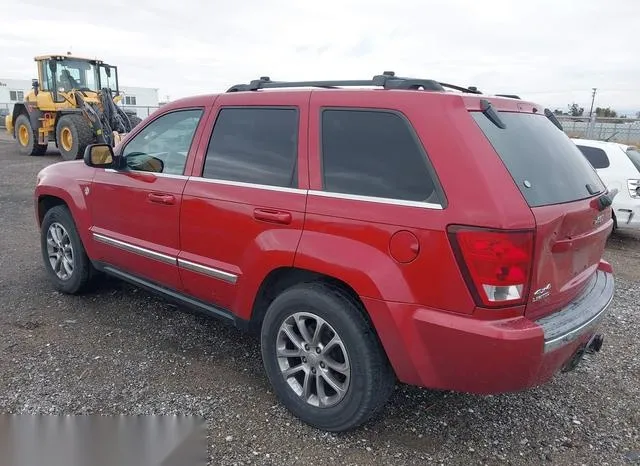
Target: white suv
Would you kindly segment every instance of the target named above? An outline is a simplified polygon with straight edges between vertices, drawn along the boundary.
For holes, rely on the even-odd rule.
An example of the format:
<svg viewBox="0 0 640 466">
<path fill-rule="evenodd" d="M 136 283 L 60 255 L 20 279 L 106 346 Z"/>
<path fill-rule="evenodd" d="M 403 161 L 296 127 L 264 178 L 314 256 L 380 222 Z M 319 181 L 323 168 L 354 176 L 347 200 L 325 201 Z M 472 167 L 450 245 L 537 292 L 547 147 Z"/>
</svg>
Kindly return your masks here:
<svg viewBox="0 0 640 466">
<path fill-rule="evenodd" d="M 572 139 L 585 156 L 596 170 L 602 180 L 609 189 L 617 188 L 619 192 L 615 197 L 613 203 L 613 212 L 615 224 L 615 228 L 640 230 L 640 150 L 633 146 L 612 142 L 582 139 Z"/>
</svg>

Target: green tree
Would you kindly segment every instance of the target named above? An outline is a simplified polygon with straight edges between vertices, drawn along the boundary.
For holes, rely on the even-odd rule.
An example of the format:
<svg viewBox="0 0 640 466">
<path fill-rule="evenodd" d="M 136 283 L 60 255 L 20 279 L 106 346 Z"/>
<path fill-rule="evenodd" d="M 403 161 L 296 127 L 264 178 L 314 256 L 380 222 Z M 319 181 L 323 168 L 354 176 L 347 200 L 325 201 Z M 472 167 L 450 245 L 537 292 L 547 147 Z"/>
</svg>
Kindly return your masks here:
<svg viewBox="0 0 640 466">
<path fill-rule="evenodd" d="M 584 113 L 584 109 L 583 107 L 579 107 L 577 103 L 572 103 L 572 104 L 568 106 L 568 114 L 575 117 L 582 116 Z"/>
<path fill-rule="evenodd" d="M 608 107 L 606 108 L 596 107 L 595 112 L 596 116 L 601 117 L 609 118 L 613 118 L 617 117 L 617 112 Z"/>
</svg>

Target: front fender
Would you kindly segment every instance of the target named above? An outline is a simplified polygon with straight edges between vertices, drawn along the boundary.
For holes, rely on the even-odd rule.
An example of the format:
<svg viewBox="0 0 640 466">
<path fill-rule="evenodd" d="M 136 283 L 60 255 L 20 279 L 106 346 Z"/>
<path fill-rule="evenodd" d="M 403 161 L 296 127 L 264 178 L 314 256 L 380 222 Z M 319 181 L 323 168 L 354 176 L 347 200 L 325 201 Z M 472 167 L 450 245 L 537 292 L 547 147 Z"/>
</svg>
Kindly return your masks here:
<svg viewBox="0 0 640 466">
<path fill-rule="evenodd" d="M 40 220 L 44 215 L 43 208 L 47 207 L 39 202 L 47 198 L 59 199 L 64 202 L 69 209 L 75 222 L 78 233 L 89 257 L 93 257 L 93 243 L 90 233 L 91 215 L 86 198 L 90 196 L 93 173 L 93 169 L 86 173 L 88 176 L 73 177 L 62 174 L 59 166 L 72 164 L 76 162 L 60 162 L 44 169 L 38 174 L 36 186 L 34 192 L 35 211 L 37 222 L 40 227 Z M 69 172 L 73 171 L 70 166 Z"/>
</svg>

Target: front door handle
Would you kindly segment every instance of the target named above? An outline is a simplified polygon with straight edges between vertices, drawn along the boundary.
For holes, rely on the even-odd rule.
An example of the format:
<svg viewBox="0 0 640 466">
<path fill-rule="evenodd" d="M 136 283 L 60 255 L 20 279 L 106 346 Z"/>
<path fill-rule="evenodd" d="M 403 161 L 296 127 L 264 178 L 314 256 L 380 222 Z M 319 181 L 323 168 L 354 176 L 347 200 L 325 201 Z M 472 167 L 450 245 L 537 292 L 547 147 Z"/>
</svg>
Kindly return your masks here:
<svg viewBox="0 0 640 466">
<path fill-rule="evenodd" d="M 258 220 L 274 223 L 289 224 L 291 223 L 292 219 L 291 213 L 284 211 L 256 208 L 254 211 L 254 218 Z"/>
<path fill-rule="evenodd" d="M 148 200 L 151 202 L 166 205 L 173 205 L 175 202 L 175 197 L 169 194 L 155 193 L 148 193 Z"/>
</svg>

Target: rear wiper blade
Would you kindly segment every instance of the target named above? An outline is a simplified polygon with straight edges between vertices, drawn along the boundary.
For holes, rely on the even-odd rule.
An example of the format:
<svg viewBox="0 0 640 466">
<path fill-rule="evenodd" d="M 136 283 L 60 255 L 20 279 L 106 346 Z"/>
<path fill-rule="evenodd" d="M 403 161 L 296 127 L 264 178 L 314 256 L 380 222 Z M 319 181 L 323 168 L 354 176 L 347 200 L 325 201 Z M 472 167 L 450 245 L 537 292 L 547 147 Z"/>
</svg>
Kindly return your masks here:
<svg viewBox="0 0 640 466">
<path fill-rule="evenodd" d="M 481 99 L 480 104 L 482 112 L 487 118 L 499 128 L 504 129 L 506 128 L 506 124 L 503 122 L 498 113 L 489 101 L 485 99 Z"/>
<path fill-rule="evenodd" d="M 563 132 L 563 127 L 559 120 L 557 118 L 555 114 L 547 108 L 545 108 L 544 113 L 547 118 L 559 129 Z"/>
</svg>

